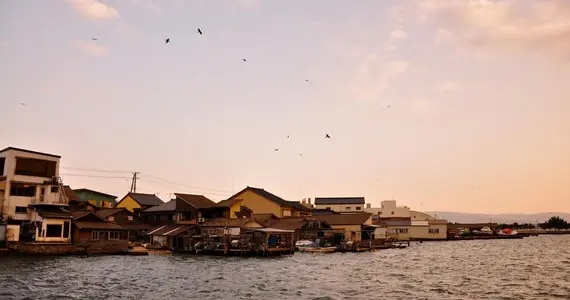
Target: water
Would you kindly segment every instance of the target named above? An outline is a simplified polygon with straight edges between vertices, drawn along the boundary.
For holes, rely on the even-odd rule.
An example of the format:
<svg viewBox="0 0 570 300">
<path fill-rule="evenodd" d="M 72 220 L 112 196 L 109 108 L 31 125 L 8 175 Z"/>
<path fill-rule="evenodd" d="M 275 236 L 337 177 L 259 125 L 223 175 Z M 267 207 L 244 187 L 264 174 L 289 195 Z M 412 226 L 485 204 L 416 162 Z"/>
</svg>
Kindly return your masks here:
<svg viewBox="0 0 570 300">
<path fill-rule="evenodd" d="M 297 253 L 292 256 L 272 258 L 210 257 L 186 255 L 64 257 L 0 257 L 0 299 L 257 299 L 570 299 L 570 236 L 542 236 L 515 240 L 437 242 L 414 244 L 409 249 L 393 249 L 370 253 L 320 254 Z"/>
</svg>

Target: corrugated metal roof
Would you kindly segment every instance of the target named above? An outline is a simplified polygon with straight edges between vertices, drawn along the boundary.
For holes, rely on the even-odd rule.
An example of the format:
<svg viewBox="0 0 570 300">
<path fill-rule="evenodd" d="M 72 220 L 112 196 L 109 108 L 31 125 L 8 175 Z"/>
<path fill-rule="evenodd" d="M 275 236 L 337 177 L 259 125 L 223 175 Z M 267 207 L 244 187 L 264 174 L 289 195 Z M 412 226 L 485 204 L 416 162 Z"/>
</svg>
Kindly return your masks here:
<svg viewBox="0 0 570 300">
<path fill-rule="evenodd" d="M 126 195 L 130 196 L 137 202 L 141 205 L 147 206 L 151 206 L 160 205 L 164 203 L 164 201 L 163 201 L 155 195 L 153 194 L 133 193 L 129 193 Z"/>
<path fill-rule="evenodd" d="M 175 211 L 176 209 L 176 200 L 174 199 L 168 202 L 155 206 L 153 206 L 142 211 L 143 212 L 158 212 Z"/>
</svg>

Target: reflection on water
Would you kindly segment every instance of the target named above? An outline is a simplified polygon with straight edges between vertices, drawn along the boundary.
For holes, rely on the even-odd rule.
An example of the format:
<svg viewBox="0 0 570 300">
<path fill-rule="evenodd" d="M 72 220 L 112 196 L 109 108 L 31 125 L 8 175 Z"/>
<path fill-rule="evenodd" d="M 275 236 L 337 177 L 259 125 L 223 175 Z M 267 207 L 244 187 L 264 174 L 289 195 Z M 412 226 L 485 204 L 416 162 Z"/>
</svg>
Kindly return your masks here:
<svg viewBox="0 0 570 300">
<path fill-rule="evenodd" d="M 370 253 L 320 254 L 297 253 L 292 256 L 274 258 L 208 257 L 188 255 L 66 257 L 39 258 L 35 257 L 12 257 L 0 258 L 0 299 L 268 299 L 570 299 L 570 236 L 543 236 L 514 240 L 504 240 L 441 242 L 414 244 L 408 249 L 393 249 Z"/>
</svg>

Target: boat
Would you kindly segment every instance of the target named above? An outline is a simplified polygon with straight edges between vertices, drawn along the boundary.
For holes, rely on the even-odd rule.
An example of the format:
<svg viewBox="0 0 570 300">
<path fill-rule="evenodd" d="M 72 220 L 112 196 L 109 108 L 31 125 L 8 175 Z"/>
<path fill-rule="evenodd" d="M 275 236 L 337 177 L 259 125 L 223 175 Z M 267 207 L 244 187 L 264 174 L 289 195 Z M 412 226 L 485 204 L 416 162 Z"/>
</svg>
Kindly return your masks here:
<svg viewBox="0 0 570 300">
<path fill-rule="evenodd" d="M 299 251 L 303 252 L 322 253 L 330 253 L 335 251 L 336 249 L 336 247 L 316 247 L 307 246 L 303 247 L 299 247 Z"/>
<path fill-rule="evenodd" d="M 309 247 L 314 245 L 314 242 L 309 240 L 300 240 L 295 243 L 295 246 L 299 248 L 304 247 Z"/>
<path fill-rule="evenodd" d="M 517 231 L 515 231 L 509 228 L 506 228 L 498 232 L 498 235 L 516 235 L 518 234 Z"/>
</svg>

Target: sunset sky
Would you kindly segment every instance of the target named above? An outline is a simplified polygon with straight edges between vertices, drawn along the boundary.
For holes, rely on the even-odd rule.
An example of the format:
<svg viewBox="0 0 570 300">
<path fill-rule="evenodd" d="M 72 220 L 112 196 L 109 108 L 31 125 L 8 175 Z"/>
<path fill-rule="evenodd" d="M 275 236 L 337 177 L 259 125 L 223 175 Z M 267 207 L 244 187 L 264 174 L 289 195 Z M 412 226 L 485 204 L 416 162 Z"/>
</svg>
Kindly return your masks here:
<svg viewBox="0 0 570 300">
<path fill-rule="evenodd" d="M 329 196 L 363 196 L 375 206 L 391 198 L 414 209 L 491 213 L 570 212 L 570 0 L 506 0 L 312 1 L 114 0 L 9 0 L 0 2 L 0 121 L 0 148 L 11 146 L 61 155 L 62 177 L 73 188 L 90 188 L 122 197 L 130 188 L 130 172 L 141 172 L 137 192 L 157 193 L 165 201 L 175 192 L 204 194 L 217 202 L 248 186 L 261 187 L 288 200 Z"/>
</svg>

